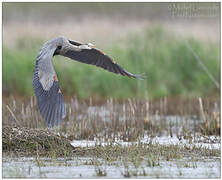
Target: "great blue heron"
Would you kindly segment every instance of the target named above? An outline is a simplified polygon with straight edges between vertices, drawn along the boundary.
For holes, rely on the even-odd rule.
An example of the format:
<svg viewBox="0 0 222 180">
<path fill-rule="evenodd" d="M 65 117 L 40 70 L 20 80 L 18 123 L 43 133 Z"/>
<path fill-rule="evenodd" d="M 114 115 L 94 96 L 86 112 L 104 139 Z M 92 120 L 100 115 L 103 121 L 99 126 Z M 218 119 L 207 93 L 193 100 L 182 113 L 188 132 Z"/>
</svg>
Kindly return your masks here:
<svg viewBox="0 0 222 180">
<path fill-rule="evenodd" d="M 108 56 L 99 50 L 93 47 L 91 43 L 86 44 L 82 44 L 78 42 L 70 40 L 64 37 L 58 37 L 47 42 L 43 44 L 38 54 L 35 66 L 33 81 L 34 90 L 37 98 L 38 107 L 41 115 L 46 122 L 49 127 L 60 124 L 66 115 L 66 110 L 63 96 L 59 87 L 58 79 L 55 71 L 53 67 L 52 60 L 53 56 L 57 55 L 61 55 L 75 60 L 83 63 L 95 65 L 99 67 L 103 68 L 111 72 L 125 76 L 136 78 L 141 78 L 141 76 L 130 73 L 125 70 L 113 60 Z"/>
</svg>

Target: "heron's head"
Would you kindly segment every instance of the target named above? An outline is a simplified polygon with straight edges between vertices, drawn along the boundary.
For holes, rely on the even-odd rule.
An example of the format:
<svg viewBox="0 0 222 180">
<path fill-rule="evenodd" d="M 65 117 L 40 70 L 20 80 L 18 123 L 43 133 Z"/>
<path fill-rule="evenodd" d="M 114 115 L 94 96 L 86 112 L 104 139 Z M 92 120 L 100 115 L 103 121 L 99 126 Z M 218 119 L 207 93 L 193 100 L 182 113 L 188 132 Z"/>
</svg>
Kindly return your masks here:
<svg viewBox="0 0 222 180">
<path fill-rule="evenodd" d="M 62 50 L 64 45 L 67 43 L 67 39 L 65 37 L 61 36 L 61 37 L 56 38 L 52 40 L 53 45 L 55 42 L 56 46 L 56 49 L 53 55 L 53 56 L 58 55 L 59 55 L 61 50 Z"/>
</svg>

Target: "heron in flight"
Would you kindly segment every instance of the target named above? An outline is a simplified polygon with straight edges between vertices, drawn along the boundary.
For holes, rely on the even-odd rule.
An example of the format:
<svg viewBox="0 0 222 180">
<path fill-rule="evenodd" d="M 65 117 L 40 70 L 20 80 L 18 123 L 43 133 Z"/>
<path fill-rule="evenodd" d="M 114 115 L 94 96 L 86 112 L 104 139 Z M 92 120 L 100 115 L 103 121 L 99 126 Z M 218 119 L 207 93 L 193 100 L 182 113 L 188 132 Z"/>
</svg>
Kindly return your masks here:
<svg viewBox="0 0 222 180">
<path fill-rule="evenodd" d="M 33 83 L 35 94 L 37 98 L 38 108 L 42 117 L 46 122 L 49 127 L 58 126 L 66 116 L 66 109 L 63 96 L 59 87 L 58 79 L 55 71 L 53 65 L 52 60 L 53 56 L 57 55 L 61 55 L 83 63 L 95 65 L 102 68 L 114 73 L 134 78 L 141 78 L 141 75 L 131 74 L 133 73 L 128 72 L 119 65 L 112 59 L 101 51 L 93 46 L 91 43 L 85 44 L 70 40 L 64 37 L 60 37 L 50 40 L 43 44 L 37 56 L 34 73 Z"/>
</svg>

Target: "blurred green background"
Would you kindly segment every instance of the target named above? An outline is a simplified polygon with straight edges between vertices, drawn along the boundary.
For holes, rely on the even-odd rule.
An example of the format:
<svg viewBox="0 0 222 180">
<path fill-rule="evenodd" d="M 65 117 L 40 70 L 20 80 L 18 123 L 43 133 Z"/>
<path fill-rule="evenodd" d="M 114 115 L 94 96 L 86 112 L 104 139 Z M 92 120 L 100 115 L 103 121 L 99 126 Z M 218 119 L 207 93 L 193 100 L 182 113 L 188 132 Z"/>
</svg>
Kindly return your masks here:
<svg viewBox="0 0 222 180">
<path fill-rule="evenodd" d="M 84 43 L 91 42 L 98 48 L 102 50 L 127 70 L 133 73 L 145 73 L 146 79 L 142 80 L 137 80 L 113 74 L 97 67 L 80 63 L 63 57 L 54 57 L 54 63 L 55 67 L 64 96 L 76 96 L 81 98 L 96 97 L 104 98 L 109 97 L 125 98 L 132 97 L 150 97 L 155 98 L 165 96 L 183 96 L 187 97 L 206 96 L 219 96 L 219 91 L 213 82 L 202 68 L 191 51 L 186 45 L 186 42 L 198 56 L 216 81 L 220 83 L 220 34 L 219 3 L 122 3 L 3 3 L 3 95 L 8 96 L 12 95 L 27 96 L 33 95 L 32 79 L 35 61 L 38 52 L 42 44 L 46 41 L 50 39 L 61 35 L 73 40 L 79 41 Z M 196 15 L 191 11 L 194 6 L 196 9 Z"/>
</svg>

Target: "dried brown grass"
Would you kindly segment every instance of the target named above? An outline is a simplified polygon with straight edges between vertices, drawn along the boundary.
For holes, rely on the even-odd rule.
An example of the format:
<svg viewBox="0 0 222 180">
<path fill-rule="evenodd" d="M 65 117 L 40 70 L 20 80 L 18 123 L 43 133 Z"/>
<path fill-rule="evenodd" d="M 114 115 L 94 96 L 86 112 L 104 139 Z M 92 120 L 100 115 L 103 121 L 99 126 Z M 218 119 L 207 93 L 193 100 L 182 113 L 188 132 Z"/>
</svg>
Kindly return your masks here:
<svg viewBox="0 0 222 180">
<path fill-rule="evenodd" d="M 136 99 L 119 100 L 111 98 L 106 100 L 98 101 L 91 98 L 88 100 L 81 100 L 73 96 L 67 103 L 67 115 L 60 129 L 62 133 L 67 135 L 70 140 L 75 139 L 89 139 L 93 140 L 95 137 L 110 140 L 121 139 L 125 141 L 135 141 L 137 138 L 142 137 L 146 134 L 149 136 L 155 136 L 168 135 L 173 136 L 174 133 L 179 137 L 183 136 L 185 138 L 196 132 L 201 132 L 209 135 L 214 134 L 219 135 L 220 125 L 219 115 L 215 116 L 215 113 L 219 113 L 219 109 L 215 106 L 219 104 L 218 100 L 214 98 L 207 98 L 202 100 L 204 105 L 201 110 L 206 114 L 206 119 L 202 119 L 200 112 L 201 107 L 197 98 L 189 99 L 177 98 L 161 98 L 157 100 L 147 99 L 140 100 Z M 12 97 L 8 98 L 3 98 L 3 126 L 7 125 L 34 128 L 46 128 L 45 124 L 40 115 L 37 108 L 37 103 L 35 97 L 26 98 L 23 100 L 16 100 Z M 175 115 L 174 120 L 175 121 L 169 120 L 169 115 Z M 212 130 L 206 130 L 209 126 Z M 213 126 L 206 124 L 211 124 L 215 122 Z M 213 130 L 216 127 L 217 129 Z"/>
</svg>

